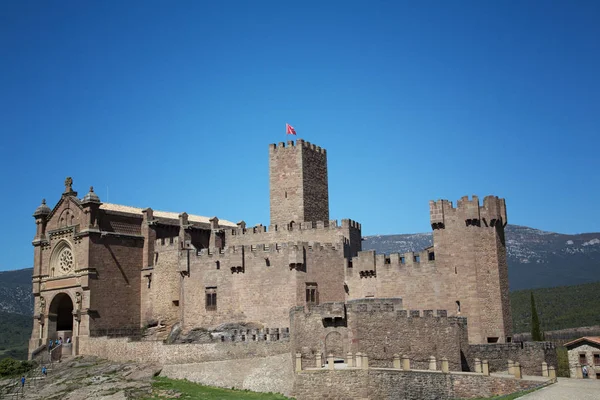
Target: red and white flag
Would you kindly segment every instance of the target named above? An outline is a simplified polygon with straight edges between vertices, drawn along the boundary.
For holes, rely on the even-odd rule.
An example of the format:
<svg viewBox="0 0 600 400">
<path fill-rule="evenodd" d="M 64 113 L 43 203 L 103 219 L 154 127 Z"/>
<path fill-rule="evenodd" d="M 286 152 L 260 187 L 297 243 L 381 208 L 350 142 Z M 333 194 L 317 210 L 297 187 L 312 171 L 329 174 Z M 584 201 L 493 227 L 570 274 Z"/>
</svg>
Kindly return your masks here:
<svg viewBox="0 0 600 400">
<path fill-rule="evenodd" d="M 292 126 L 287 123 L 286 124 L 286 134 L 296 135 L 296 131 L 295 130 Z"/>
</svg>

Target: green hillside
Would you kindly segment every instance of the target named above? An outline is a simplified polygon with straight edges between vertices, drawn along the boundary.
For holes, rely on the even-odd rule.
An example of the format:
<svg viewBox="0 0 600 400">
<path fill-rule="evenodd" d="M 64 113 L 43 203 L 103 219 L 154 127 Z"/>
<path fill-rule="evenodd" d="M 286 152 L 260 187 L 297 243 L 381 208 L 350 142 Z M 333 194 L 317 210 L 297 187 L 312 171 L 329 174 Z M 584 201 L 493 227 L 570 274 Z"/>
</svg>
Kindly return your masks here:
<svg viewBox="0 0 600 400">
<path fill-rule="evenodd" d="M 542 330 L 547 331 L 587 326 L 600 325 L 600 282 L 579 285 L 516 291 L 510 294 L 514 333 L 530 332 L 531 316 L 531 310 L 530 293 L 533 292 Z"/>
<path fill-rule="evenodd" d="M 32 318 L 29 316 L 19 314 L 0 312 L 0 324 L 1 328 L 0 343 L 0 359 L 7 357 L 11 357 L 24 360 L 27 359 L 27 354 L 28 340 L 31 334 L 32 326 Z"/>
</svg>

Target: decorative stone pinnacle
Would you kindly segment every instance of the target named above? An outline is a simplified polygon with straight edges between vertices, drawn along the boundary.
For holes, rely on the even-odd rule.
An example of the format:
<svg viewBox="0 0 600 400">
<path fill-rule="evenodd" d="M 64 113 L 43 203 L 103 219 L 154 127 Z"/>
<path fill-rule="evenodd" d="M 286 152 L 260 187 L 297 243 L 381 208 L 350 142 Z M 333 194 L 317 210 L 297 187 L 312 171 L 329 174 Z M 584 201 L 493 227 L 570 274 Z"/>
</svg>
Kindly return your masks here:
<svg viewBox="0 0 600 400">
<path fill-rule="evenodd" d="M 46 198 L 42 199 L 42 205 L 46 205 L 46 199 L 44 199 Z"/>
<path fill-rule="evenodd" d="M 69 192 L 73 190 L 72 189 L 73 180 L 70 176 L 66 178 L 64 183 L 65 185 L 65 192 Z"/>
<path fill-rule="evenodd" d="M 93 186 L 90 186 L 90 187 L 89 191 L 93 193 L 94 191 Z"/>
</svg>

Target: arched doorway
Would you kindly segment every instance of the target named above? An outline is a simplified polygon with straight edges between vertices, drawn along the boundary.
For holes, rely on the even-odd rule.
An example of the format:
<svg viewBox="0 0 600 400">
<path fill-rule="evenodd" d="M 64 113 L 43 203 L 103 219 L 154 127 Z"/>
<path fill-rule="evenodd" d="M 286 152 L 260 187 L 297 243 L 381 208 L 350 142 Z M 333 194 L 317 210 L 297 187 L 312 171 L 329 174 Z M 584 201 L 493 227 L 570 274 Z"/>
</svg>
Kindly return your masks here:
<svg viewBox="0 0 600 400">
<path fill-rule="evenodd" d="M 341 333 L 336 331 L 332 331 L 327 334 L 325 338 L 325 358 L 331 353 L 335 359 L 343 360 L 344 356 L 343 339 Z"/>
<path fill-rule="evenodd" d="M 48 320 L 48 339 L 56 339 L 62 337 L 63 341 L 68 337 L 72 337 L 73 327 L 73 303 L 70 296 L 65 293 L 58 293 L 53 299 L 49 307 Z"/>
</svg>

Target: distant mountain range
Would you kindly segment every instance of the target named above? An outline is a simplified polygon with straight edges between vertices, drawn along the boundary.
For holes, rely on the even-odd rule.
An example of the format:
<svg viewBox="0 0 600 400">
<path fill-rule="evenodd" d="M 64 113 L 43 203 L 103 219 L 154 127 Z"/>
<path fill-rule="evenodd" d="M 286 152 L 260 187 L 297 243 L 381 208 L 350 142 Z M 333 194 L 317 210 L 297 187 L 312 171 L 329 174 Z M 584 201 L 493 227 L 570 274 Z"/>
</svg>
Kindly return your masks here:
<svg viewBox="0 0 600 400">
<path fill-rule="evenodd" d="M 582 284 L 600 280 L 600 233 L 589 233 L 570 235 L 543 231 L 527 227 L 515 225 L 507 225 L 506 230 L 510 291 L 518 290 Z M 363 249 L 386 253 L 401 253 L 420 250 L 432 245 L 432 233 L 387 235 L 366 236 L 363 242 Z"/>
<path fill-rule="evenodd" d="M 600 233 L 590 233 L 574 235 L 559 234 L 516 225 L 507 225 L 506 232 L 508 255 L 510 291 L 518 290 L 582 284 L 600 280 Z M 33 303 L 31 280 L 32 268 L 19 270 L 0 272 L 0 312 L 32 315 Z M 386 254 L 400 252 L 419 251 L 432 244 L 432 233 L 427 233 L 415 234 L 387 235 L 368 236 L 363 239 L 363 250 L 375 250 Z"/>
</svg>

